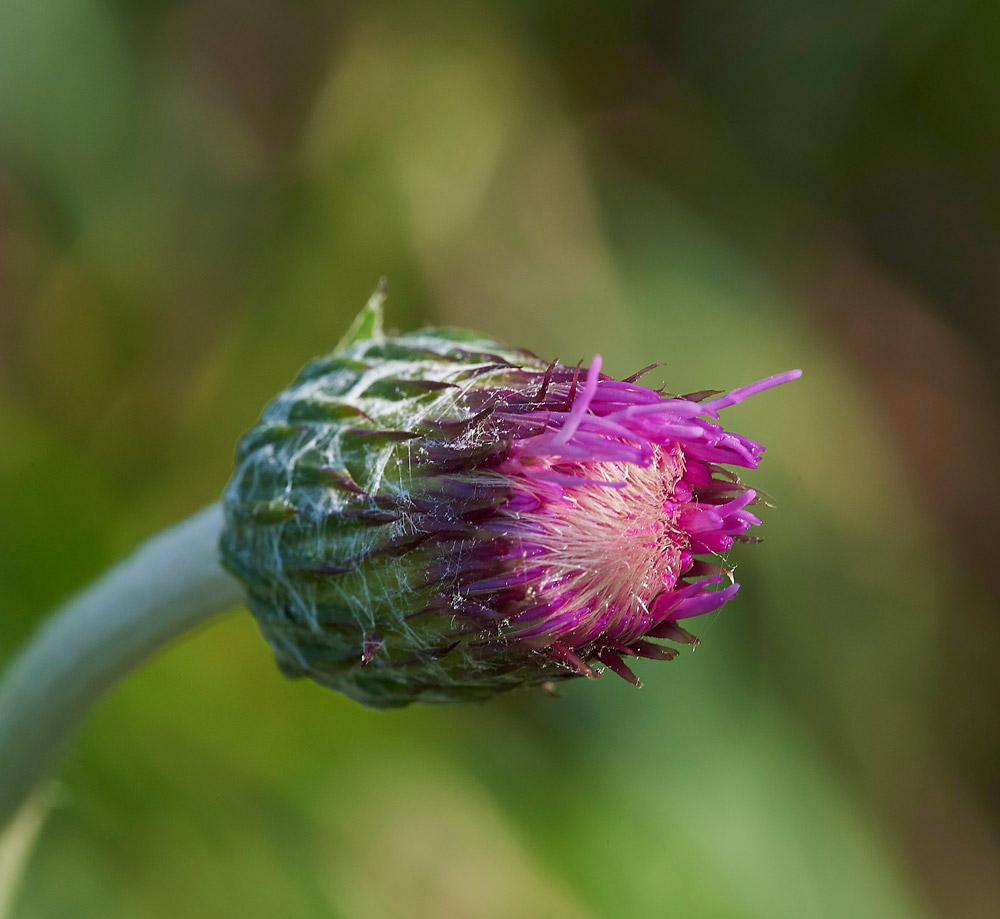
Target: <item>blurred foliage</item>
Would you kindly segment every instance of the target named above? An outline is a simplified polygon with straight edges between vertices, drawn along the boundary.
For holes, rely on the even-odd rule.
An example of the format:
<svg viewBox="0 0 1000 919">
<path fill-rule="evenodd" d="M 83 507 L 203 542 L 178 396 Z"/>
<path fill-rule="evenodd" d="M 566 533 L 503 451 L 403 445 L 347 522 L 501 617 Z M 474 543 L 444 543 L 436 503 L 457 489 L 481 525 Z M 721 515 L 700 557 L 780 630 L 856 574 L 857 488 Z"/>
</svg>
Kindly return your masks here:
<svg viewBox="0 0 1000 919">
<path fill-rule="evenodd" d="M 797 365 L 804 380 L 733 410 L 728 421 L 770 447 L 754 483 L 777 497 L 762 546 L 733 552 L 745 589 L 722 613 L 698 624 L 698 654 L 641 669 L 644 691 L 610 679 L 567 686 L 559 700 L 523 693 L 484 706 L 371 712 L 313 686 L 281 681 L 248 615 L 240 611 L 160 658 L 104 702 L 60 772 L 63 789 L 18 902 L 17 916 L 642 917 L 987 916 L 1000 900 L 998 602 L 990 579 L 996 556 L 997 375 L 1000 197 L 1000 12 L 993 3 L 585 2 L 341 3 L 0 0 L 0 657 L 7 659 L 51 606 L 153 531 L 215 499 L 226 480 L 236 438 L 306 360 L 335 343 L 382 273 L 390 278 L 390 321 L 401 329 L 432 321 L 464 325 L 566 361 L 602 352 L 612 373 L 666 359 L 661 375 L 675 391 L 730 387 Z"/>
</svg>

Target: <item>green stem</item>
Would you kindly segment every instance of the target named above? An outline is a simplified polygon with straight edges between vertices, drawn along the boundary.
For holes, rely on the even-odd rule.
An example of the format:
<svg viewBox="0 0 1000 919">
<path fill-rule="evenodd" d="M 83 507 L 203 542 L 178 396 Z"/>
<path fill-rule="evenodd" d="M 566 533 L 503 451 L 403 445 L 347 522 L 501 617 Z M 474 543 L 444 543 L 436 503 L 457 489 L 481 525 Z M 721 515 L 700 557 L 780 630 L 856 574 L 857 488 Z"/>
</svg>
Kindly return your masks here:
<svg viewBox="0 0 1000 919">
<path fill-rule="evenodd" d="M 134 667 L 180 635 L 241 601 L 240 585 L 218 565 L 217 545 L 222 523 L 222 510 L 215 504 L 174 527 L 153 537 L 55 613 L 13 662 L 0 686 L 0 834 L 47 775 L 86 713 L 103 692 Z"/>
</svg>

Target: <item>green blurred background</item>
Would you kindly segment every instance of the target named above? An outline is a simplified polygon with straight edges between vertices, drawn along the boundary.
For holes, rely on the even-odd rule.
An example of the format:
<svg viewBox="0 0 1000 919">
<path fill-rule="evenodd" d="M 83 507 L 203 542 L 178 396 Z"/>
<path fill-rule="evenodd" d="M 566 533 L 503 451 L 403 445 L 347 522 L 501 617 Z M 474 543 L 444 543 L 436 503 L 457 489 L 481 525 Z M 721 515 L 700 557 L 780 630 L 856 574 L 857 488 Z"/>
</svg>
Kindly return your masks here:
<svg viewBox="0 0 1000 919">
<path fill-rule="evenodd" d="M 0 0 L 0 661 L 7 660 L 51 607 L 148 535 L 216 499 L 228 476 L 235 440 L 305 361 L 335 343 L 382 273 L 390 278 L 389 323 L 404 330 L 426 322 L 464 325 L 571 363 L 600 351 L 613 374 L 667 361 L 651 378 L 678 392 L 734 386 L 798 365 L 804 380 L 731 410 L 727 421 L 770 447 L 753 483 L 775 496 L 763 547 L 739 547 L 741 597 L 696 626 L 704 644 L 671 664 L 640 664 L 643 691 L 611 678 L 568 685 L 557 699 L 526 692 L 477 706 L 373 712 L 309 684 L 281 680 L 246 611 L 235 612 L 159 658 L 101 704 L 61 767 L 61 791 L 18 900 L 15 917 L 662 917 L 986 917 L 1000 904 L 997 544 L 998 376 L 991 359 L 1000 338 L 1000 9 L 994 2 L 547 2 L 280 3 L 276 0 Z"/>
</svg>

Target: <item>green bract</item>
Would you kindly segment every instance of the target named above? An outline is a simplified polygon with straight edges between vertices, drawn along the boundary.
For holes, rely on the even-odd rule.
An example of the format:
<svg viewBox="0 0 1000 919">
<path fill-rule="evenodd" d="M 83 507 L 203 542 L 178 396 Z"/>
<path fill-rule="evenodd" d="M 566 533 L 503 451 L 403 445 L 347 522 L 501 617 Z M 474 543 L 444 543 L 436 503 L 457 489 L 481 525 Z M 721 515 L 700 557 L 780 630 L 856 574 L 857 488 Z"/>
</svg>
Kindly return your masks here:
<svg viewBox="0 0 1000 919">
<path fill-rule="evenodd" d="M 235 472 L 224 496 L 226 523 L 220 545 L 223 564 L 245 585 L 251 610 L 286 676 L 306 675 L 367 705 L 392 708 L 412 701 L 447 702 L 486 698 L 501 690 L 572 674 L 545 657 L 491 643 L 488 653 L 462 638 L 452 610 L 441 604 L 441 539 L 460 549 L 463 541 L 489 543 L 498 537 L 478 527 L 478 518 L 506 499 L 506 478 L 480 466 L 503 446 L 479 421 L 491 392 L 523 384 L 520 367 L 543 372 L 547 366 L 533 355 L 462 331 L 437 329 L 390 339 L 381 332 L 381 297 L 376 295 L 336 351 L 307 365 L 292 385 L 266 407 L 259 421 L 239 442 Z"/>
</svg>

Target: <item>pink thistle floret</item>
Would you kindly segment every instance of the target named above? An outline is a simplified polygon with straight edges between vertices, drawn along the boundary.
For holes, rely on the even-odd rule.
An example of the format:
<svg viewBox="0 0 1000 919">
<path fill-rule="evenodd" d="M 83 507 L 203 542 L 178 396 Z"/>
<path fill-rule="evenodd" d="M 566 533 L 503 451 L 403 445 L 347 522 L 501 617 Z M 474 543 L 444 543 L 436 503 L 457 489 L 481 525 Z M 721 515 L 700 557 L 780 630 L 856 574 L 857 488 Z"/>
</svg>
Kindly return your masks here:
<svg viewBox="0 0 1000 919">
<path fill-rule="evenodd" d="M 622 381 L 602 374 L 599 354 L 580 381 L 580 369 L 552 363 L 532 393 L 521 389 L 496 394 L 489 424 L 511 441 L 493 470 L 508 482 L 508 497 L 482 525 L 498 538 L 482 545 L 480 564 L 469 564 L 449 600 L 453 609 L 494 619 L 504 642 L 533 650 L 591 677 L 597 674 L 587 662 L 596 659 L 624 678 L 639 683 L 622 658 L 626 656 L 670 659 L 676 652 L 649 639 L 697 642 L 676 622 L 718 610 L 740 588 L 719 558 L 737 541 L 757 541 L 746 532 L 761 523 L 750 508 L 763 500 L 724 466 L 756 469 L 765 448 L 748 438 L 725 430 L 718 422 L 720 411 L 756 394 L 800 377 L 796 369 L 721 395 L 711 392 L 672 397 L 638 384 L 635 377 Z"/>
</svg>

